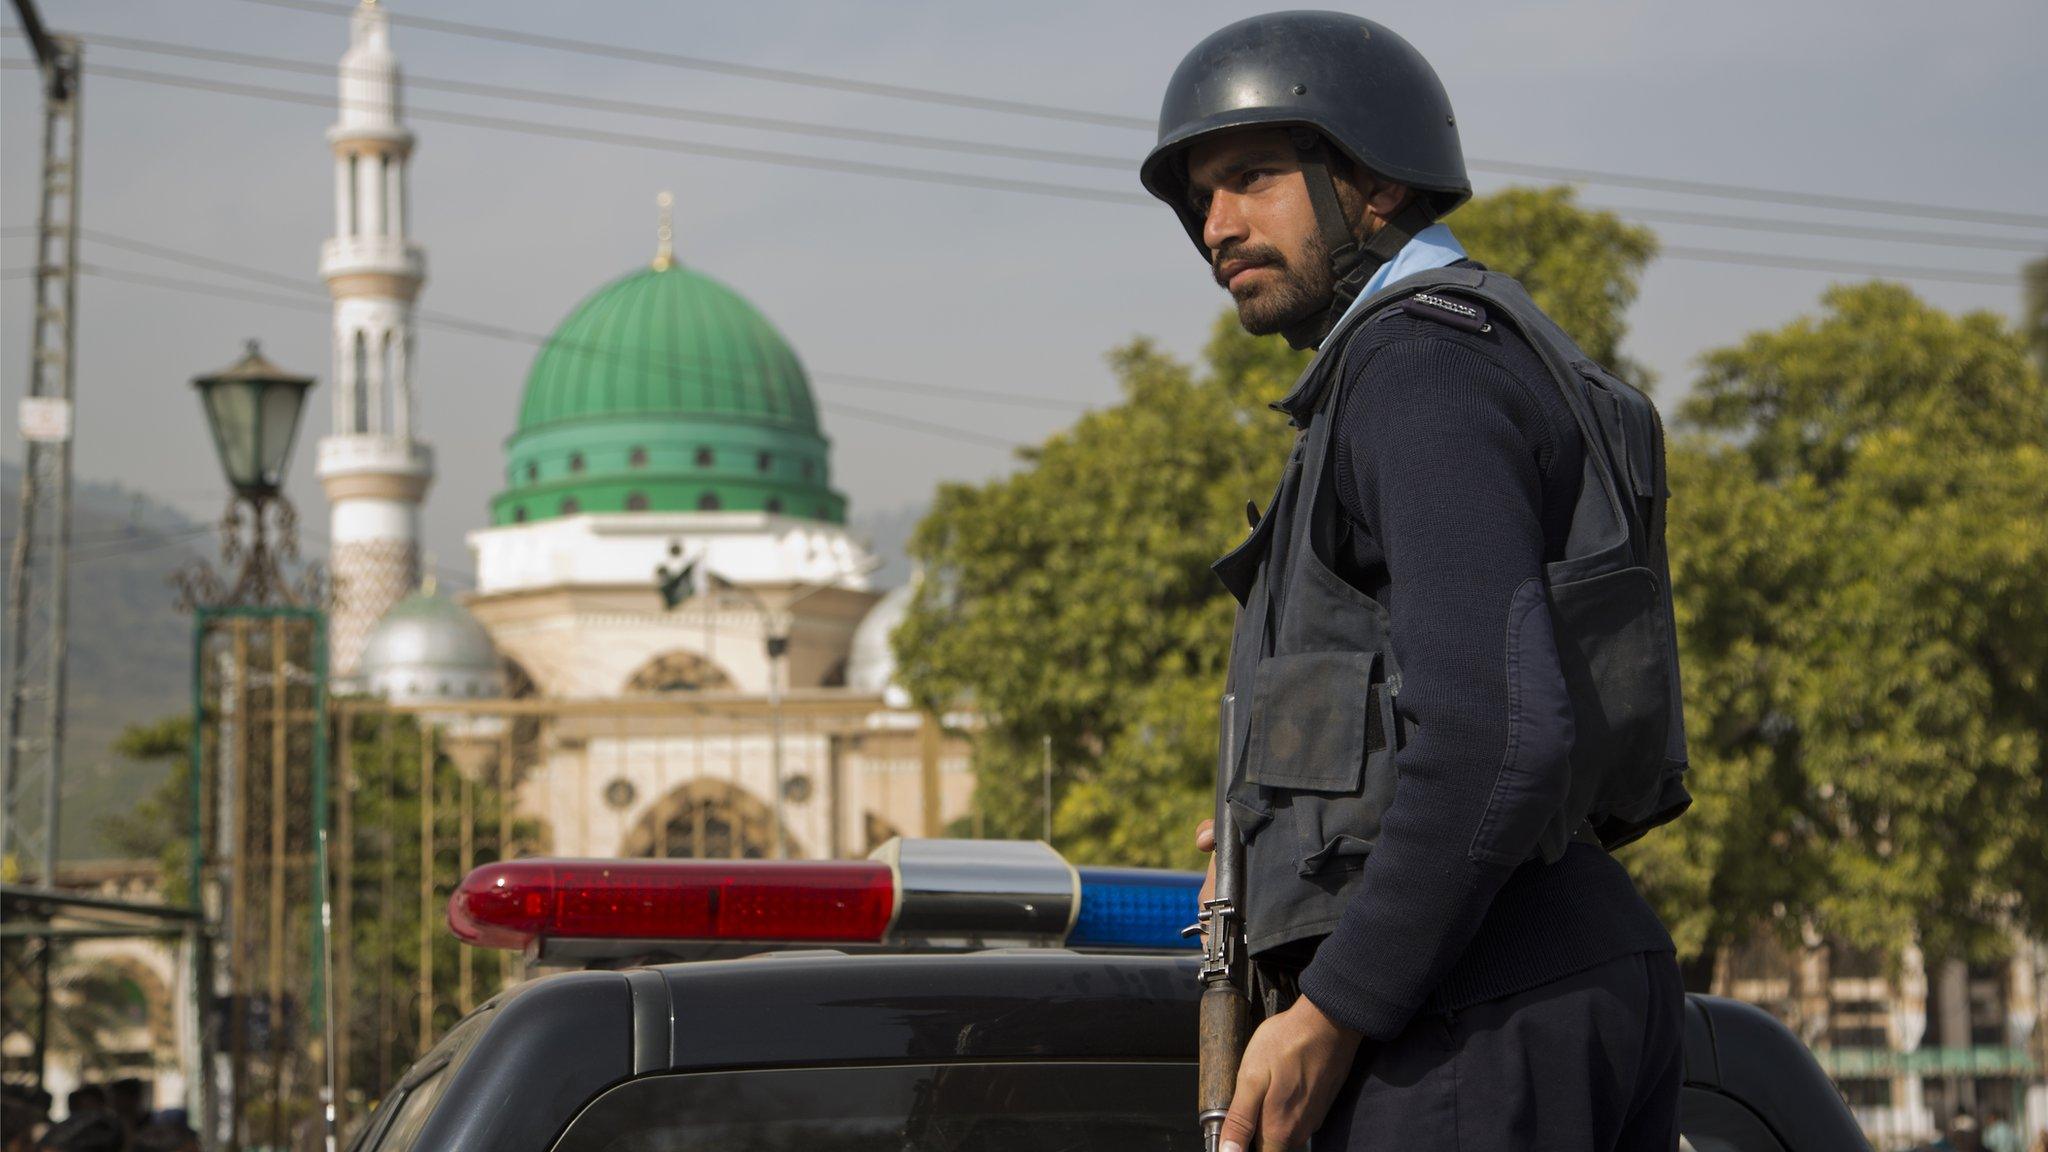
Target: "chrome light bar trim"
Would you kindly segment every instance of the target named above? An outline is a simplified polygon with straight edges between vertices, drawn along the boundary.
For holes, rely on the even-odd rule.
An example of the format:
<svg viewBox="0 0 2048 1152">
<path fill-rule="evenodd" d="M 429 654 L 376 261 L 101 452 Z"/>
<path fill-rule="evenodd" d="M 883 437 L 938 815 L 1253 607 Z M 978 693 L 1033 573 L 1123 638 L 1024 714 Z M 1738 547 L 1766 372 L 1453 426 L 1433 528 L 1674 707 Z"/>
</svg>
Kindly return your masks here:
<svg viewBox="0 0 2048 1152">
<path fill-rule="evenodd" d="M 1079 876 L 1055 850 L 1041 841 L 990 841 L 897 838 L 877 848 L 871 858 L 888 862 L 897 875 L 899 896 L 887 939 L 893 943 L 930 947 L 980 947 L 1010 945 L 1060 946 L 1070 930 L 1079 907 Z"/>
</svg>

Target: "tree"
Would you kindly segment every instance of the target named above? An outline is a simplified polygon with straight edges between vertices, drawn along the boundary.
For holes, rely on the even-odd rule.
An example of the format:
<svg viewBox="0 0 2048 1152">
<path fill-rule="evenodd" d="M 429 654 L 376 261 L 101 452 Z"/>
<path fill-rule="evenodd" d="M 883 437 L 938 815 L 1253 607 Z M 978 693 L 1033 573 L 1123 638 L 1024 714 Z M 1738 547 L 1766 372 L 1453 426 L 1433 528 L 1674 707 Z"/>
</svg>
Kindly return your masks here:
<svg viewBox="0 0 2048 1152">
<path fill-rule="evenodd" d="M 1522 282 L 1549 316 L 1565 329 L 1591 358 L 1638 382 L 1648 379 L 1646 370 L 1624 360 L 1619 347 L 1626 330 L 1625 312 L 1637 296 L 1639 274 L 1656 252 L 1655 234 L 1644 228 L 1628 225 L 1609 213 L 1580 209 L 1573 188 L 1561 186 L 1546 188 L 1512 188 L 1473 200 L 1448 220 L 1456 235 L 1475 259 Z"/>
<path fill-rule="evenodd" d="M 421 752 L 426 731 L 411 715 L 354 713 L 346 763 L 333 764 L 331 811 L 339 811 L 339 788 L 349 787 L 354 867 L 349 878 L 351 917 L 335 924 L 336 934 L 347 932 L 354 995 L 336 1005 L 350 1045 L 347 1083 L 374 1095 L 388 1088 L 419 1051 Z M 125 729 L 116 748 L 131 759 L 165 764 L 166 781 L 126 814 L 107 818 L 101 827 L 108 840 L 133 857 L 159 859 L 167 903 L 186 903 L 192 800 L 190 768 L 190 716 L 178 715 Z M 466 947 L 440 924 L 445 896 L 458 881 L 456 811 L 463 777 L 443 745 L 435 746 L 427 776 L 436 804 L 433 900 L 428 908 L 435 1036 L 445 1033 L 458 1018 L 458 977 Z M 488 784 L 472 791 L 475 863 L 499 859 L 499 792 Z M 468 956 L 473 979 L 472 999 L 480 1003 L 500 987 L 503 966 L 495 952 Z M 294 897 L 285 936 L 289 948 L 309 939 L 313 901 Z M 306 842 L 309 810 L 295 804 L 289 834 L 293 843 Z M 511 827 L 515 842 L 534 843 L 537 826 L 523 819 Z M 258 853 L 246 874 L 252 890 L 261 890 L 264 863 Z M 250 796 L 258 811 L 267 805 L 268 793 L 259 789 Z M 337 887 L 342 843 L 333 842 Z M 294 970 L 310 965 L 310 958 L 300 957 Z"/>
<path fill-rule="evenodd" d="M 1990 314 L 1947 316 L 1896 285 L 1877 283 L 1829 291 L 1823 313 L 1710 354 L 1683 421 L 1695 434 L 1672 449 L 1670 538 L 1679 617 L 1696 808 L 1670 832 L 1650 837 L 1629 859 L 1687 952 L 1710 951 L 1762 923 L 1889 952 L 1916 940 L 1932 954 L 1996 954 L 2014 925 L 2039 929 L 2048 883 L 2041 734 L 2048 729 L 2048 495 L 2048 395 L 2019 335 Z"/>
<path fill-rule="evenodd" d="M 130 761 L 162 765 L 165 781 L 126 812 L 110 814 L 100 820 L 100 832 L 105 841 L 129 858 L 159 860 L 162 871 L 166 904 L 189 905 L 189 870 L 191 823 L 190 746 L 191 722 L 189 715 L 180 714 L 126 727 L 115 741 L 115 752 Z"/>
<path fill-rule="evenodd" d="M 2025 287 L 2023 330 L 2032 349 L 2037 368 L 2048 374 L 2048 255 L 2028 263 L 2023 274 Z"/>
<path fill-rule="evenodd" d="M 1217 707 L 1235 605 L 1207 568 L 1244 533 L 1245 501 L 1266 498 L 1285 458 L 1291 430 L 1267 405 L 1282 396 L 1308 360 L 1276 340 L 1249 337 L 1228 312 L 1217 321 L 1200 374 L 1139 339 L 1110 355 L 1124 398 L 1025 453 L 1025 468 L 997 482 L 943 486 L 910 547 L 929 573 L 895 642 L 905 685 L 929 708 L 971 698 L 988 722 L 976 750 L 978 799 L 988 835 L 1036 836 L 1042 819 L 1040 785 L 1043 739 L 1051 738 L 1056 766 L 1055 843 L 1078 860 L 1192 867 L 1191 825 L 1211 810 Z M 1525 281 L 1540 304 L 1592 351 L 1610 355 L 1624 330 L 1621 315 L 1654 244 L 1650 233 L 1576 206 L 1568 189 L 1505 191 L 1462 208 L 1452 222 L 1474 256 Z"/>
</svg>

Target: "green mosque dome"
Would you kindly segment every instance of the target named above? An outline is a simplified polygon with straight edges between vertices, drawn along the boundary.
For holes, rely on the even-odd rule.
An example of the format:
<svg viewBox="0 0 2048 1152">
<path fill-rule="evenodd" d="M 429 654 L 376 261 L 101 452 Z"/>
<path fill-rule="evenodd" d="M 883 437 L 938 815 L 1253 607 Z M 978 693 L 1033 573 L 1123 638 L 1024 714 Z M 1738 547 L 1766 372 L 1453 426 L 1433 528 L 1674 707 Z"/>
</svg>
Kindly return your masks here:
<svg viewBox="0 0 2048 1152">
<path fill-rule="evenodd" d="M 501 525 L 583 513 L 729 511 L 762 511 L 835 523 L 845 521 L 846 499 L 829 487 L 829 451 L 803 366 L 787 341 L 749 301 L 711 277 L 659 257 L 652 266 L 617 279 L 589 296 L 559 326 L 533 361 L 508 453 L 507 488 L 492 501 L 492 522 Z"/>
</svg>

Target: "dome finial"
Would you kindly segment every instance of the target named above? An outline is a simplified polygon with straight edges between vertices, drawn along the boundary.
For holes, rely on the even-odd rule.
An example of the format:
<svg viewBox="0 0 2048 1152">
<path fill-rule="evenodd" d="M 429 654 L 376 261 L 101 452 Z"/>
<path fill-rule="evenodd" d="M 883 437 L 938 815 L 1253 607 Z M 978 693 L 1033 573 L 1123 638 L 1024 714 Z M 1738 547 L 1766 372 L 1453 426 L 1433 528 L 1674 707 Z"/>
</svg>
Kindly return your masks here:
<svg viewBox="0 0 2048 1152">
<path fill-rule="evenodd" d="M 665 271 L 674 265 L 673 246 L 672 207 L 674 199 L 669 191 L 664 190 L 657 195 L 658 214 L 657 251 L 651 266 L 657 271 Z"/>
</svg>

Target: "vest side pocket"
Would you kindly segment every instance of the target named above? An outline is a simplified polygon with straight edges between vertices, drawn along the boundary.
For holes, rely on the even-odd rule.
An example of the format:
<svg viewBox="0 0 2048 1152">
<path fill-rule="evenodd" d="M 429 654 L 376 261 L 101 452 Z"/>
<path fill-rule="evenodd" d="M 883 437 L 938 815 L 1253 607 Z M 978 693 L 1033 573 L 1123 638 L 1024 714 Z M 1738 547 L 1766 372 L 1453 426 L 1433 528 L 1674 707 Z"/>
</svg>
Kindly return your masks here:
<svg viewBox="0 0 2048 1152">
<path fill-rule="evenodd" d="M 1661 609 L 1659 580 L 1648 568 L 1632 567 L 1551 588 L 1558 651 L 1576 724 L 1571 801 L 1566 815 L 1572 820 L 1634 810 L 1662 790 L 1670 728 L 1673 667 L 1667 624 Z"/>
<path fill-rule="evenodd" d="M 1533 577 L 1521 583 L 1511 599 L 1506 622 L 1505 667 L 1508 707 L 1506 747 L 1467 857 L 1473 861 L 1515 866 L 1536 855 L 1549 862 L 1562 855 L 1571 832 L 1564 818 L 1575 782 L 1572 766 L 1575 731 L 1574 710 L 1542 581 Z"/>
</svg>

